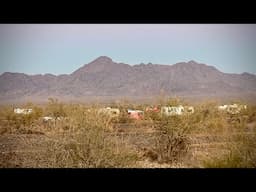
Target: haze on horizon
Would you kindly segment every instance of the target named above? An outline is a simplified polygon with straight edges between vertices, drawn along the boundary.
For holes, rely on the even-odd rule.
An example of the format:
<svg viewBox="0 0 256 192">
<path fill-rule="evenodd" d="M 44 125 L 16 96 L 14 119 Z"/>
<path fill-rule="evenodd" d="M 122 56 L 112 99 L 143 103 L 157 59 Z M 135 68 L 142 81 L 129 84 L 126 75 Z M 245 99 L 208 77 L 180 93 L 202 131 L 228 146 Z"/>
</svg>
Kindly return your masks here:
<svg viewBox="0 0 256 192">
<path fill-rule="evenodd" d="M 42 74 L 49 73 L 57 75 L 60 74 L 69 74 L 85 64 L 92 61 L 100 56 L 107 56 L 111 58 L 116 62 L 120 62 L 130 64 L 150 63 L 157 64 L 174 64 L 180 62 L 187 62 L 191 60 L 201 63 L 214 66 L 219 70 L 226 73 L 239 73 L 248 72 L 256 75 L 256 24 L 0 24 L 0 74 L 7 72 L 17 72 L 29 74 Z"/>
</svg>

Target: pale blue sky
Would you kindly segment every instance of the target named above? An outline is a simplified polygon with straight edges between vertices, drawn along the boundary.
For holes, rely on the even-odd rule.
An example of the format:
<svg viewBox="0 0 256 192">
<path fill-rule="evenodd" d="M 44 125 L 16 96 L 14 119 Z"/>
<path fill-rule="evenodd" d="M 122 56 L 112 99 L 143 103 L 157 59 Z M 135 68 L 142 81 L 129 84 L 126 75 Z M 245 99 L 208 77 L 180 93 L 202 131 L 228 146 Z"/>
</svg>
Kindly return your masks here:
<svg viewBox="0 0 256 192">
<path fill-rule="evenodd" d="M 256 24 L 0 24 L 0 75 L 4 72 L 18 72 L 30 74 L 43 74 L 47 73 L 58 74 L 69 74 L 85 64 L 90 62 L 100 56 L 107 56 L 112 57 L 113 61 L 131 64 L 148 63 L 159 64 L 174 64 L 179 62 L 192 60 L 214 66 L 221 71 L 229 73 L 238 73 L 247 72 L 256 74 Z"/>
</svg>

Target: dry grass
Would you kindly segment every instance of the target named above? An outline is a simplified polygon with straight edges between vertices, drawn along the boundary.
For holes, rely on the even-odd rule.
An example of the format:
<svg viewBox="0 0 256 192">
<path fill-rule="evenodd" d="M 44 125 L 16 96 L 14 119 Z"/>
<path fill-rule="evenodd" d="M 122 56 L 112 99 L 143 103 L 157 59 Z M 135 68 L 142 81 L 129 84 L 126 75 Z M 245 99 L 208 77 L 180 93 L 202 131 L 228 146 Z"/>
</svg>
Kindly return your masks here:
<svg viewBox="0 0 256 192">
<path fill-rule="evenodd" d="M 33 113 L 28 115 L 14 115 L 12 106 L 5 106 L 0 109 L 1 120 L 0 127 L 0 150 L 2 154 L 0 161 L 0 167 L 77 167 L 81 168 L 112 167 L 163 167 L 255 167 L 256 157 L 256 141 L 255 136 L 256 108 L 250 105 L 246 111 L 236 115 L 231 115 L 224 112 L 219 112 L 215 106 L 219 104 L 213 101 L 199 104 L 195 106 L 195 114 L 166 117 L 154 112 L 146 112 L 143 120 L 136 121 L 128 117 L 125 110 L 129 108 L 144 110 L 147 105 L 135 105 L 126 101 L 122 103 L 114 104 L 110 107 L 118 107 L 122 114 L 117 118 L 112 118 L 108 116 L 98 114 L 98 109 L 103 105 L 96 104 L 92 105 L 64 104 L 55 99 L 49 99 L 48 105 L 39 107 L 30 103 L 23 106 L 33 108 Z M 158 101 L 159 105 L 190 105 L 176 98 Z M 41 116 L 53 116 L 56 120 L 47 122 L 42 121 Z"/>
</svg>

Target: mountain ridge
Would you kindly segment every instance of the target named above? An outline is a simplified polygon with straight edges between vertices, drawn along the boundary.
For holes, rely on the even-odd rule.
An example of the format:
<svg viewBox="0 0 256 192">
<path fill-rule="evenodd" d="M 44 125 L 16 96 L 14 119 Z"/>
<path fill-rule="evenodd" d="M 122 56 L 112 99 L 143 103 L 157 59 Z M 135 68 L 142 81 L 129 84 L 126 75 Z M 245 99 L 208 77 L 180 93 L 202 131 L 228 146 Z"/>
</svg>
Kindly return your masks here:
<svg viewBox="0 0 256 192">
<path fill-rule="evenodd" d="M 0 97 L 1 101 L 15 99 L 19 99 L 27 97 L 36 98 L 48 98 L 49 96 L 79 98 L 77 97 L 112 96 L 120 97 L 129 96 L 139 96 L 143 97 L 152 96 L 156 96 L 163 92 L 168 95 L 181 95 L 185 96 L 198 95 L 203 95 L 207 96 L 212 95 L 218 96 L 227 95 L 239 95 L 245 93 L 256 93 L 256 75 L 245 72 L 241 74 L 235 74 L 223 73 L 213 66 L 202 64 L 192 60 L 188 62 L 181 62 L 171 65 L 154 64 L 150 63 L 146 64 L 142 63 L 137 65 L 132 65 L 114 62 L 112 59 L 106 56 L 100 56 L 91 62 L 86 64 L 69 74 L 54 75 L 49 73 L 45 74 L 28 75 L 24 73 L 16 73 L 6 72 L 0 75 Z"/>
</svg>

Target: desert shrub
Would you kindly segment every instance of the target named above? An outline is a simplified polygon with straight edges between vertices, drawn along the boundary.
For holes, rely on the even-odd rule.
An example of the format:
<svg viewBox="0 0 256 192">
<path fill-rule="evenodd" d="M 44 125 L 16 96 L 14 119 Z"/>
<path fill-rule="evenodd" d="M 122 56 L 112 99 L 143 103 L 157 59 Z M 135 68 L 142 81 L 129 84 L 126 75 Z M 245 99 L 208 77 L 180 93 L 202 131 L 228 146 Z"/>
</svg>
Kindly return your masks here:
<svg viewBox="0 0 256 192">
<path fill-rule="evenodd" d="M 29 133 L 33 133 L 38 131 L 36 127 L 38 119 L 42 116 L 43 112 L 43 109 L 40 107 L 36 106 L 31 103 L 28 103 L 24 106 L 22 107 L 26 108 L 30 108 L 32 109 L 32 113 L 28 114 L 15 114 L 12 106 L 7 106 L 3 108 L 1 108 L 1 115 L 3 120 L 1 122 L 1 127 L 2 127 L 6 130 L 1 133 L 9 133 L 13 134 L 15 133 L 19 134 Z"/>
<path fill-rule="evenodd" d="M 42 108 L 37 106 L 34 106 L 32 107 L 33 113 L 32 112 L 33 119 L 39 119 L 41 116 L 42 118 L 42 116 L 44 112 Z"/>
<path fill-rule="evenodd" d="M 59 99 L 53 98 L 49 98 L 48 101 L 49 101 L 47 106 L 46 109 L 46 113 L 50 116 L 54 117 L 56 119 L 60 117 L 65 117 L 66 115 L 66 113 L 64 109 L 64 104 L 61 103 L 57 100 Z"/>
<path fill-rule="evenodd" d="M 129 105 L 125 106 L 120 106 L 118 107 L 120 111 L 120 115 L 112 121 L 115 123 L 131 123 L 135 121 L 131 118 L 129 116 L 127 112 L 127 109 L 131 107 L 132 106 L 128 106 Z"/>
<path fill-rule="evenodd" d="M 158 162 L 161 163 L 171 163 L 179 161 L 181 158 L 182 156 L 186 154 L 188 145 L 186 137 L 178 134 L 172 134 L 170 135 L 165 133 L 160 135 L 156 138 L 156 143 L 154 151 L 158 154 Z"/>
<path fill-rule="evenodd" d="M 186 134 L 189 127 L 185 117 L 178 116 L 174 116 L 170 117 L 162 116 L 160 121 L 155 121 L 155 128 L 157 131 L 155 135 L 154 144 L 154 145 L 151 150 L 152 151 L 156 154 L 157 154 L 157 159 L 159 163 L 171 163 L 176 162 L 186 155 L 188 151 L 189 147 L 189 140 Z"/>
<path fill-rule="evenodd" d="M 29 108 L 30 108 L 32 109 L 32 113 L 25 115 L 19 114 L 16 116 L 20 117 L 22 122 L 25 127 L 30 128 L 33 124 L 34 123 L 41 117 L 43 113 L 43 109 L 30 103 Z"/>
<path fill-rule="evenodd" d="M 148 111 L 149 112 L 145 112 L 144 115 L 144 119 L 147 120 L 157 121 L 161 121 L 161 117 L 162 119 L 160 112 Z"/>
<path fill-rule="evenodd" d="M 47 153 L 49 156 L 50 161 L 49 162 L 49 167 L 67 167 L 72 168 L 76 167 L 93 168 L 101 168 L 110 167 L 108 168 L 128 167 L 132 166 L 135 162 L 137 158 L 136 154 L 132 150 L 120 145 L 120 143 L 116 143 L 111 140 L 109 140 L 96 134 L 90 135 L 89 133 L 86 137 L 82 138 L 71 141 L 69 139 L 62 143 L 57 142 L 53 142 L 49 145 Z"/>
<path fill-rule="evenodd" d="M 50 159 L 49 166 L 52 167 L 128 167 L 134 164 L 137 157 L 135 152 L 130 148 L 125 145 L 116 137 L 108 137 L 108 132 L 109 128 L 108 119 L 98 115 L 97 110 L 92 108 L 90 112 L 84 113 L 82 109 L 80 109 L 80 112 L 76 111 L 76 115 L 74 119 L 74 123 L 75 129 L 67 135 L 63 137 L 60 142 L 53 142 L 49 143 L 48 149 L 49 159 Z"/>
<path fill-rule="evenodd" d="M 256 168 L 256 139 L 255 135 L 254 135 L 250 137 L 244 135 L 240 135 L 235 137 L 233 141 L 229 146 L 229 152 L 223 156 L 209 159 L 207 159 L 203 161 L 204 167 L 211 168 Z"/>
<path fill-rule="evenodd" d="M 167 101 L 165 103 L 166 105 L 171 106 L 176 106 L 181 105 L 185 102 L 179 98 L 175 97 L 175 98 L 170 97 L 172 98 L 167 99 Z"/>
<path fill-rule="evenodd" d="M 212 159 L 204 160 L 203 162 L 203 166 L 206 168 L 237 168 L 241 167 L 242 163 L 242 158 L 238 153 L 230 152 L 230 153 L 224 156 L 224 157 Z"/>
<path fill-rule="evenodd" d="M 217 107 L 217 104 L 213 102 L 206 102 L 208 103 L 204 103 L 197 106 L 195 106 L 195 112 L 192 114 L 187 116 L 187 120 L 189 123 L 189 133 L 212 134 L 221 134 L 225 133 L 229 131 L 229 126 L 227 120 L 227 114 L 218 111 L 216 105 Z"/>
<path fill-rule="evenodd" d="M 18 115 L 13 112 L 13 108 L 11 107 L 7 107 L 2 110 L 2 115 L 3 119 L 4 119 L 10 122 L 13 121 L 15 121 L 17 119 Z"/>
<path fill-rule="evenodd" d="M 247 123 L 255 122 L 256 120 L 256 106 L 248 106 L 247 109 L 242 111 L 242 115 L 246 117 L 247 119 Z"/>
<path fill-rule="evenodd" d="M 130 143 L 137 147 L 137 142 L 147 149 L 143 153 L 147 157 L 154 161 L 161 163 L 178 163 L 185 160 L 190 151 L 190 147 L 192 142 L 191 138 L 199 136 L 207 137 L 206 142 L 209 142 L 208 138 L 214 137 L 218 133 L 217 138 L 226 139 L 221 141 L 225 142 L 230 134 L 226 148 L 230 151 L 224 155 L 202 161 L 205 167 L 255 167 L 256 157 L 255 133 L 249 137 L 241 134 L 235 138 L 231 136 L 236 131 L 242 131 L 248 123 L 252 123 L 251 127 L 255 126 L 253 123 L 256 119 L 255 107 L 250 106 L 240 114 L 232 115 L 218 111 L 214 102 L 210 102 L 196 105 L 194 113 L 167 117 L 163 116 L 159 113 L 149 112 L 145 112 L 145 118 L 141 121 L 137 121 L 129 117 L 126 110 L 129 108 L 143 110 L 147 106 L 128 103 L 111 105 L 120 109 L 121 113 L 118 118 L 110 118 L 109 116 L 98 113 L 98 109 L 103 107 L 97 104 L 89 106 L 78 104 L 62 104 L 56 99 L 49 99 L 49 103 L 44 110 L 41 108 L 30 103 L 28 107 L 33 108 L 33 112 L 29 115 L 22 115 L 14 114 L 12 107 L 1 108 L 0 112 L 2 119 L 0 129 L 0 134 L 9 133 L 35 133 L 42 124 L 36 120 L 43 115 L 52 116 L 56 119 L 59 117 L 66 117 L 59 120 L 50 122 L 47 131 L 48 140 L 46 153 L 39 157 L 46 167 L 133 167 L 136 163 L 139 157 L 140 153 L 134 151 Z M 118 123 L 128 124 L 123 127 L 135 127 L 135 134 L 123 135 L 115 131 L 114 127 L 119 125 Z M 183 101 L 176 98 L 164 102 L 163 105 L 185 105 Z M 138 128 L 144 128 L 137 132 Z M 146 130 L 147 133 L 142 132 Z"/>
</svg>

